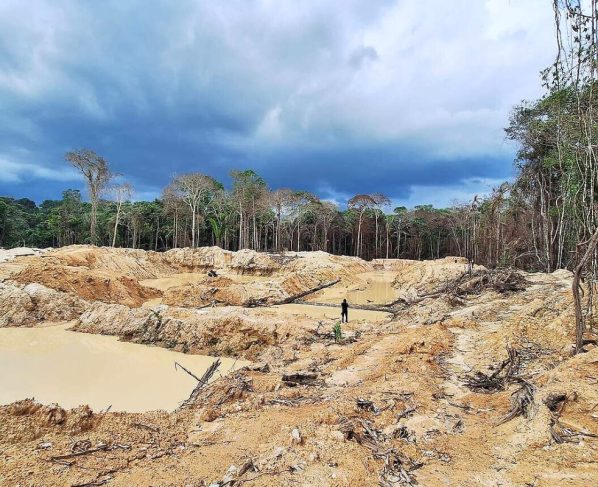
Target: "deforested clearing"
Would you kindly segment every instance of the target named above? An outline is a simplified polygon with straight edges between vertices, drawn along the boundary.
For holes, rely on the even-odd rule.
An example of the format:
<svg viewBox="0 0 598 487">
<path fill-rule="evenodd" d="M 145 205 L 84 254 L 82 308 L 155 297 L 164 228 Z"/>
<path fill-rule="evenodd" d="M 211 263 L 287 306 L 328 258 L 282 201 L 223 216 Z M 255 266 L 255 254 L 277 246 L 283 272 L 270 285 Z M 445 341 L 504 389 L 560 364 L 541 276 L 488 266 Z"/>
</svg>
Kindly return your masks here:
<svg viewBox="0 0 598 487">
<path fill-rule="evenodd" d="M 64 390 L 44 391 L 45 402 L 25 397 L 0 407 L 0 485 L 252 485 L 257 486 L 312 485 L 480 485 L 589 486 L 598 477 L 598 354 L 591 329 L 585 334 L 587 353 L 574 355 L 575 320 L 571 294 L 572 273 L 563 269 L 549 274 L 469 268 L 466 260 L 454 256 L 432 261 L 384 260 L 366 261 L 319 252 L 258 253 L 253 251 L 229 252 L 216 247 L 172 250 L 164 253 L 85 246 L 73 246 L 13 257 L 0 265 L 0 327 L 48 327 L 73 336 L 117 340 L 173 356 L 164 363 L 189 387 L 175 408 L 110 408 L 114 393 L 142 405 L 144 397 L 173 395 L 173 381 L 143 362 L 146 372 L 121 367 L 119 372 L 105 365 L 120 383 L 146 381 L 153 386 L 141 392 L 134 388 L 103 389 L 94 368 L 76 377 L 86 383 L 73 392 L 67 368 L 36 367 L 38 383 L 61 381 L 47 374 L 64 373 Z M 66 407 L 79 392 L 82 402 L 88 386 L 103 406 L 92 409 L 83 402 L 72 410 Z M 340 296 L 351 296 L 348 321 L 336 336 Z M 207 381 L 194 356 L 209 357 L 205 367 L 221 356 L 222 363 Z M 80 352 L 64 356 L 72 369 L 86 369 L 88 359 Z M 0 388 L 20 373 L 6 364 L 0 371 Z M 2 344 L 0 362 L 7 364 L 18 349 Z M 37 381 L 28 378 L 33 396 Z"/>
</svg>

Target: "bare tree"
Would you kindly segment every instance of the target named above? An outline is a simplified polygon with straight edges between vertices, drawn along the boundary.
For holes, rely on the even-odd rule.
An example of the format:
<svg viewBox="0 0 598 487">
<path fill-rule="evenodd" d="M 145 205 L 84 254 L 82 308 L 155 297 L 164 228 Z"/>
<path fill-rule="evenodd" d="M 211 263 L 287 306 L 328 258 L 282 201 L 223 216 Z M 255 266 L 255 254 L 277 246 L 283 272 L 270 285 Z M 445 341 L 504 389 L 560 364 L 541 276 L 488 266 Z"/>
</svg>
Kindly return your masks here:
<svg viewBox="0 0 598 487">
<path fill-rule="evenodd" d="M 172 216 L 172 244 L 173 248 L 178 248 L 180 243 L 179 237 L 180 229 L 180 219 L 185 210 L 185 203 L 181 198 L 173 184 L 171 183 L 162 191 L 162 199 L 164 203 L 164 211 L 167 216 Z"/>
<path fill-rule="evenodd" d="M 90 239 L 92 244 L 96 244 L 97 210 L 100 196 L 105 189 L 110 180 L 112 175 L 107 162 L 104 158 L 98 155 L 94 151 L 87 149 L 82 149 L 66 153 L 65 159 L 82 174 L 86 181 L 88 188 L 91 204 L 90 227 Z"/>
<path fill-rule="evenodd" d="M 268 200 L 267 196 L 268 190 L 265 181 L 252 170 L 245 170 L 243 171 L 231 171 L 231 176 L 233 179 L 233 194 L 238 206 L 239 222 L 239 234 L 238 249 L 249 247 L 259 251 L 259 240 L 257 228 L 257 214 L 268 205 Z"/>
<path fill-rule="evenodd" d="M 376 206 L 376 200 L 372 196 L 365 194 L 360 194 L 351 198 L 348 202 L 348 207 L 357 211 L 358 217 L 357 242 L 355 248 L 355 255 L 359 257 L 362 255 L 363 245 L 363 237 L 362 233 L 363 217 L 366 210 Z"/>
<path fill-rule="evenodd" d="M 197 239 L 197 218 L 201 211 L 208 207 L 215 193 L 219 189 L 219 185 L 212 177 L 199 173 L 188 173 L 175 177 L 172 183 L 172 191 L 180 196 L 181 199 L 187 204 L 191 211 L 192 215 L 192 226 L 191 230 L 192 234 L 192 247 L 196 247 Z"/>
<path fill-rule="evenodd" d="M 310 204 L 315 198 L 311 193 L 304 191 L 297 191 L 293 193 L 290 203 L 289 220 L 291 227 L 291 240 L 289 243 L 289 247 L 292 251 L 293 242 L 291 241 L 296 227 L 296 240 L 297 252 L 301 251 L 301 235 L 303 221 L 308 213 Z"/>
<path fill-rule="evenodd" d="M 133 188 L 130 184 L 125 182 L 125 183 L 118 185 L 113 186 L 111 189 L 116 205 L 116 209 L 115 222 L 112 243 L 112 247 L 115 247 L 116 243 L 116 240 L 122 209 L 123 204 L 131 198 L 133 192 Z"/>
<path fill-rule="evenodd" d="M 329 247 L 329 236 L 330 228 L 333 222 L 338 215 L 338 208 L 336 204 L 328 201 L 318 202 L 317 201 L 316 218 L 316 223 L 319 223 L 322 228 L 322 236 L 321 243 L 319 247 L 320 250 L 328 251 Z"/>
<path fill-rule="evenodd" d="M 218 189 L 210 203 L 210 215 L 208 219 L 212 228 L 215 244 L 223 248 L 227 247 L 229 235 L 229 225 L 235 214 L 236 207 L 231 194 L 223 189 Z"/>
</svg>

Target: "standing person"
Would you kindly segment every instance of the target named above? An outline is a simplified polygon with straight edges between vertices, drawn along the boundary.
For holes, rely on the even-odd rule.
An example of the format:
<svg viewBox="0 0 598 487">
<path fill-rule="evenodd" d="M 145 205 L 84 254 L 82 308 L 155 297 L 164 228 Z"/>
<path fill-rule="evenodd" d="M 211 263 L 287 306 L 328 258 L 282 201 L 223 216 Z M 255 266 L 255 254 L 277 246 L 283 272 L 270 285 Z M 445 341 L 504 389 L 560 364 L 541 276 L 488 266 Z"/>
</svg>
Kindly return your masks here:
<svg viewBox="0 0 598 487">
<path fill-rule="evenodd" d="M 341 304 L 341 323 L 348 323 L 348 304 L 346 299 L 345 298 Z"/>
</svg>

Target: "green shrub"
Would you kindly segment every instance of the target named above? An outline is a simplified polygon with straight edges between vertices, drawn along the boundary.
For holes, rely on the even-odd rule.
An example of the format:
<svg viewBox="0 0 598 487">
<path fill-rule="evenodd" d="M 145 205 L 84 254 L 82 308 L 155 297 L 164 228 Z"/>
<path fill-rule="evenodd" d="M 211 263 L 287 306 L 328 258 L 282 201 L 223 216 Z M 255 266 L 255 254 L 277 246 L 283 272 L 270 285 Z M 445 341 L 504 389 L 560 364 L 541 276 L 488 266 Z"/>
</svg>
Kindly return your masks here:
<svg viewBox="0 0 598 487">
<path fill-rule="evenodd" d="M 341 322 L 338 322 L 334 325 L 333 330 L 335 342 L 339 342 L 342 338 Z"/>
</svg>

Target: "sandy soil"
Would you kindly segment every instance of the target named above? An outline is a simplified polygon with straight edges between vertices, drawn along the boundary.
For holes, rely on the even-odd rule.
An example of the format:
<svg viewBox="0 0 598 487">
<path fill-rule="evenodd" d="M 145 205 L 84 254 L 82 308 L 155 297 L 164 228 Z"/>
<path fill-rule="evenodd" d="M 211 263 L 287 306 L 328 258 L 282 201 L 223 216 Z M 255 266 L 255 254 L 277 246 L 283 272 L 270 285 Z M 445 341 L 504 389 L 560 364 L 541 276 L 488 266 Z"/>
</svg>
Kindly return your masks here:
<svg viewBox="0 0 598 487">
<path fill-rule="evenodd" d="M 549 274 L 521 275 L 526 284 L 518 291 L 501 293 L 486 288 L 455 301 L 443 295 L 396 307 L 391 315 L 357 317 L 343 328 L 343 340 L 336 342 L 331 328 L 338 320 L 332 307 L 298 305 L 249 308 L 222 302 L 202 310 L 176 298 L 190 293 L 173 294 L 169 305 L 160 297 L 149 298 L 140 306 L 89 299 L 75 289 L 63 291 L 49 279 L 33 293 L 26 283 L 7 279 L 0 288 L 0 296 L 19 296 L 17 308 L 3 325 L 17 326 L 20 318 L 31 326 L 74 302 L 80 305 L 76 330 L 118 336 L 123 340 L 157 345 L 183 352 L 224 355 L 250 360 L 252 364 L 205 387 L 194 404 L 170 413 L 161 411 L 141 413 L 93 412 L 85 406 L 70 410 L 23 401 L 0 407 L 0 485 L 285 486 L 303 485 L 464 486 L 598 486 L 598 349 L 588 346 L 588 352 L 572 358 L 573 322 L 569 272 Z M 183 250 L 162 255 L 132 251 L 75 247 L 24 258 L 31 269 L 50 259 L 53 265 L 129 277 L 142 287 L 144 279 L 183 279 L 158 291 L 163 293 L 204 282 L 207 270 L 215 269 L 222 278 L 216 291 L 224 295 L 231 286 L 251 286 L 254 281 L 240 282 L 235 276 L 260 277 L 257 296 L 285 296 L 340 277 L 341 283 L 309 298 L 314 303 L 334 302 L 345 294 L 367 303 L 399 297 L 411 300 L 439 288 L 465 272 L 465 264 L 456 258 L 432 262 L 378 261 L 371 263 L 319 253 L 268 257 L 246 251 L 235 254 L 213 249 Z M 517 350 L 517 379 L 501 382 L 497 390 L 487 391 L 468 387 L 479 371 L 491 376 L 508 356 L 507 347 Z M 505 420 L 524 383 L 532 391 L 524 413 Z"/>
</svg>

